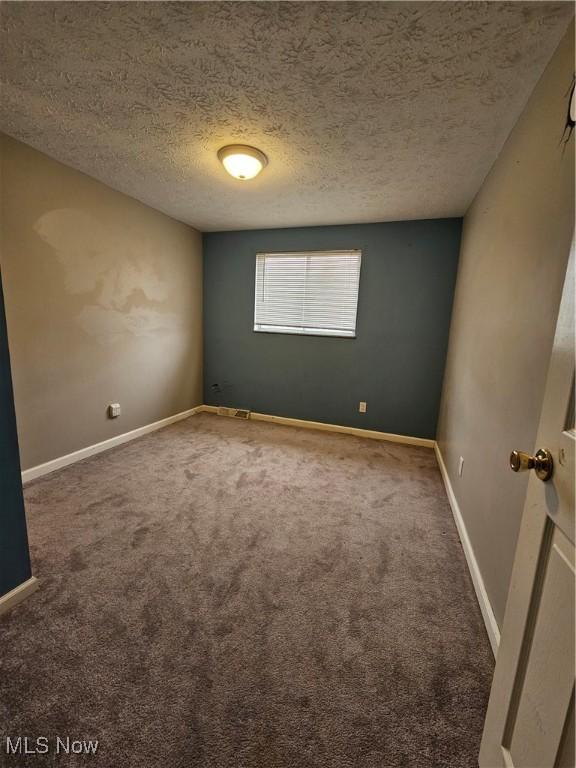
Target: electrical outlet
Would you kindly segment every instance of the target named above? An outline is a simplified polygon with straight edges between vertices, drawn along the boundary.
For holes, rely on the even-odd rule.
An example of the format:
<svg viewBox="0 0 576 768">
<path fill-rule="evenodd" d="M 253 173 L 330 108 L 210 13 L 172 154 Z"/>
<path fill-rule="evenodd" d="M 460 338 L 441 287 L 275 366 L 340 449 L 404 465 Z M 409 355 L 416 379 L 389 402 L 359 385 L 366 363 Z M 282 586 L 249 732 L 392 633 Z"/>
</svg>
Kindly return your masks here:
<svg viewBox="0 0 576 768">
<path fill-rule="evenodd" d="M 119 403 L 113 403 L 109 405 L 108 409 L 108 413 L 110 418 L 116 418 L 120 416 L 121 414 L 121 407 Z"/>
<path fill-rule="evenodd" d="M 458 470 L 458 476 L 461 477 L 463 472 L 464 459 L 461 455 L 459 459 Z"/>
<path fill-rule="evenodd" d="M 366 413 L 367 409 L 367 403 L 364 401 L 360 401 L 359 406 L 359 412 L 362 413 Z"/>
</svg>

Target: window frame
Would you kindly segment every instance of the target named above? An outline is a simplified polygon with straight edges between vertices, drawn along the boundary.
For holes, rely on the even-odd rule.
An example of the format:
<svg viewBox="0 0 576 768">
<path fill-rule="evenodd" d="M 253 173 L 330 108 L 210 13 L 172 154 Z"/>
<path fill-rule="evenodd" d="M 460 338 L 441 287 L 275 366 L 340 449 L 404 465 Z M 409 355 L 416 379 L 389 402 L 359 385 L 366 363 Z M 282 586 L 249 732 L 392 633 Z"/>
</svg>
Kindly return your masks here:
<svg viewBox="0 0 576 768">
<path fill-rule="evenodd" d="M 358 248 L 343 249 L 304 250 L 290 251 L 257 251 L 255 261 L 255 282 L 253 332 L 280 335 L 307 336 L 327 338 L 357 339 L 358 310 L 362 261 L 362 250 Z M 354 330 L 349 332 L 342 330 L 323 329 L 299 326 L 280 325 L 276 326 L 270 325 L 265 326 L 256 322 L 258 283 L 258 257 L 287 256 L 304 256 L 349 255 L 357 254 L 359 259 L 355 314 L 354 319 Z"/>
</svg>

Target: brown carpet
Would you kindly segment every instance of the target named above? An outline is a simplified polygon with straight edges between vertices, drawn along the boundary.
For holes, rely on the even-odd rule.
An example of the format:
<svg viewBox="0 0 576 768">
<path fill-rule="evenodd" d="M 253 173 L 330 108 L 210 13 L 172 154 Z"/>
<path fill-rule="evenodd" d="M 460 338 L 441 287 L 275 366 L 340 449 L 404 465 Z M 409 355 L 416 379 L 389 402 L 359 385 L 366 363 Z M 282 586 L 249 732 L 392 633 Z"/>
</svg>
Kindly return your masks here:
<svg viewBox="0 0 576 768">
<path fill-rule="evenodd" d="M 471 768 L 475 765 L 494 662 L 432 450 L 255 422 L 244 422 L 202 414 L 38 480 L 25 488 L 34 571 L 42 580 L 39 592 L 0 620 L 0 765 L 84 765 L 114 768 Z M 6 734 L 100 740 L 96 757 L 37 756 L 26 758 L 5 756 Z"/>
</svg>

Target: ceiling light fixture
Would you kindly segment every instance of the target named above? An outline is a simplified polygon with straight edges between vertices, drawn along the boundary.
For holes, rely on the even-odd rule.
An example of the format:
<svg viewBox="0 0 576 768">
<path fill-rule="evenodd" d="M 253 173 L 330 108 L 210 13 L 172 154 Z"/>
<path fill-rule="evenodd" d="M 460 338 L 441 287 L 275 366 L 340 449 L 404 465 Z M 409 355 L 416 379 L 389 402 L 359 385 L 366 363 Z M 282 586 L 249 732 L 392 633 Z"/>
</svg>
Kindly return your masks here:
<svg viewBox="0 0 576 768">
<path fill-rule="evenodd" d="M 235 178 L 242 180 L 246 180 L 251 179 L 258 175 L 261 171 L 268 163 L 268 159 L 264 153 L 253 147 L 245 145 L 235 144 L 222 147 L 217 153 L 219 159 L 228 173 Z"/>
</svg>

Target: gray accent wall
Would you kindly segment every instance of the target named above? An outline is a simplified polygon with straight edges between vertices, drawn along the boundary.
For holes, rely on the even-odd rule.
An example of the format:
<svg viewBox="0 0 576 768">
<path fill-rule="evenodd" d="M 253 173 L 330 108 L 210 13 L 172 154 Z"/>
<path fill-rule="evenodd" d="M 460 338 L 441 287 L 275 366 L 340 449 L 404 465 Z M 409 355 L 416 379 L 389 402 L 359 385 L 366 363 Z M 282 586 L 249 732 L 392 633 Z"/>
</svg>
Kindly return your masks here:
<svg viewBox="0 0 576 768">
<path fill-rule="evenodd" d="M 0 280 L 0 597 L 29 579 L 31 575 L 22 487 L 10 364 L 1 277 Z"/>
<path fill-rule="evenodd" d="M 461 219 L 430 220 L 318 227 L 209 233 L 203 235 L 204 269 L 204 401 L 208 404 L 246 408 L 258 412 L 427 438 L 435 437 L 461 235 Z M 257 252 L 361 248 L 362 255 L 356 339 L 257 333 L 253 331 L 254 309 L 255 258 Z M 367 402 L 367 414 L 357 412 L 360 400 Z"/>
</svg>

